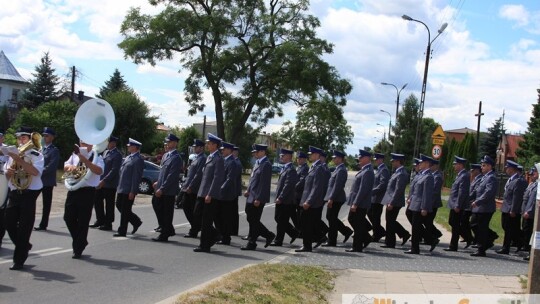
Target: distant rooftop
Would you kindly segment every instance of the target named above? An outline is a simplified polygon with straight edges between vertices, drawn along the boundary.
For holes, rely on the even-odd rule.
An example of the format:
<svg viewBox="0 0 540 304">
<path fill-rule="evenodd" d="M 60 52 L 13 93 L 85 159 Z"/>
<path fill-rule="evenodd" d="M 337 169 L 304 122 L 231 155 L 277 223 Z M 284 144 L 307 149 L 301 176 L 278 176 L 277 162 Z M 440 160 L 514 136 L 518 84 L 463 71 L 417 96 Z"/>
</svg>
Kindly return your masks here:
<svg viewBox="0 0 540 304">
<path fill-rule="evenodd" d="M 449 130 L 444 131 L 447 133 L 463 133 L 461 134 L 470 133 L 476 133 L 476 130 L 471 129 L 467 127 L 464 128 Z"/>
<path fill-rule="evenodd" d="M 18 72 L 11 62 L 10 61 L 6 56 L 3 51 L 0 51 L 0 80 L 9 80 L 11 81 L 27 83 L 28 81 L 23 78 Z"/>
</svg>

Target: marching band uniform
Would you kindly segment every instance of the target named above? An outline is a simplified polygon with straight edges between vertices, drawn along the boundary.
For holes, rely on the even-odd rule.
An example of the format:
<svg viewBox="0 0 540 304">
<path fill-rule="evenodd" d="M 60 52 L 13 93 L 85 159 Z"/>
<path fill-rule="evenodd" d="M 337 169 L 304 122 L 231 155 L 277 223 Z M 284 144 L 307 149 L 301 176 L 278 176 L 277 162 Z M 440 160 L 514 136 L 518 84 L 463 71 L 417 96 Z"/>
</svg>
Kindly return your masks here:
<svg viewBox="0 0 540 304">
<path fill-rule="evenodd" d="M 90 166 L 86 169 L 91 171 L 87 179 L 82 178 L 79 189 L 68 191 L 65 203 L 65 207 L 64 220 L 72 238 L 73 258 L 77 259 L 81 257 L 83 251 L 88 244 L 87 237 L 95 196 L 96 187 L 100 181 L 100 175 L 103 171 L 104 163 L 102 158 L 92 150 L 87 153 L 87 160 L 92 163 L 94 161 L 98 168 L 93 170 Z M 74 166 L 76 167 L 81 165 L 81 159 L 77 154 L 73 153 L 70 157 L 64 164 L 65 169 Z"/>
<path fill-rule="evenodd" d="M 36 200 L 39 194 L 43 184 L 41 178 L 44 165 L 44 159 L 43 154 L 34 149 L 30 149 L 24 152 L 23 158 L 25 162 L 37 170 L 38 174 L 33 177 L 27 189 L 17 189 L 10 178 L 8 182 L 9 190 L 7 206 L 5 212 L 5 223 L 7 232 L 15 247 L 13 254 L 13 265 L 9 268 L 12 270 L 18 270 L 22 269 L 32 245 L 29 241 L 32 231 L 35 218 L 36 204 Z M 23 136 L 27 136 L 30 141 L 32 130 L 27 127 L 20 127 L 16 134 L 18 139 Z M 4 172 L 7 172 L 8 176 L 14 175 L 11 168 L 14 159 L 10 157 L 4 167 Z"/>
<path fill-rule="evenodd" d="M 52 144 L 52 138 L 48 145 L 44 144 L 41 151 L 44 157 L 44 167 L 41 179 L 43 183 L 43 187 L 41 192 L 42 196 L 43 208 L 42 217 L 39 226 L 34 227 L 34 230 L 46 230 L 48 226 L 49 216 L 52 204 L 53 188 L 57 185 L 56 178 L 56 173 L 58 166 L 60 155 L 58 148 Z M 43 137 L 48 136 L 57 136 L 53 128 L 45 127 L 42 133 Z"/>
<path fill-rule="evenodd" d="M 96 215 L 96 222 L 89 227 L 95 228 L 97 227 L 101 230 L 108 231 L 112 230 L 112 223 L 114 222 L 115 214 L 115 201 L 116 191 L 119 181 L 119 173 L 122 162 L 122 155 L 115 146 L 118 141 L 118 137 L 111 136 L 109 139 L 109 149 L 104 152 L 103 160 L 104 162 L 104 171 L 100 178 L 100 186 L 96 189 L 94 210 Z"/>
<path fill-rule="evenodd" d="M 144 161 L 139 151 L 142 144 L 134 139 L 129 138 L 128 144 L 127 144 L 130 155 L 125 158 L 121 166 L 119 184 L 117 188 L 117 197 L 116 206 L 120 213 L 120 225 L 114 237 L 119 237 L 126 236 L 127 232 L 128 223 L 132 223 L 133 227 L 132 234 L 134 234 L 142 224 L 141 220 L 132 210 L 133 203 L 135 198 L 138 193 L 138 187 L 143 175 L 144 165 Z"/>
</svg>

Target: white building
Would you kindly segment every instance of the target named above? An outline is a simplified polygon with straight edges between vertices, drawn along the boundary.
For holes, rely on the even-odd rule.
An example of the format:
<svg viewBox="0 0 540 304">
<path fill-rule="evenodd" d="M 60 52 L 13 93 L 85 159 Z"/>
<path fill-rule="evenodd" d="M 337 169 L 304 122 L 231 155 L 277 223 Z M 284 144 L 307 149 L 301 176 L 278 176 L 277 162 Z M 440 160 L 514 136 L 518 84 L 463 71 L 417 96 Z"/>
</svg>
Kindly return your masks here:
<svg viewBox="0 0 540 304">
<path fill-rule="evenodd" d="M 0 51 L 0 106 L 16 107 L 18 102 L 21 97 L 23 90 L 29 87 L 29 82 L 22 77 L 13 65 L 5 55 L 3 51 Z"/>
</svg>

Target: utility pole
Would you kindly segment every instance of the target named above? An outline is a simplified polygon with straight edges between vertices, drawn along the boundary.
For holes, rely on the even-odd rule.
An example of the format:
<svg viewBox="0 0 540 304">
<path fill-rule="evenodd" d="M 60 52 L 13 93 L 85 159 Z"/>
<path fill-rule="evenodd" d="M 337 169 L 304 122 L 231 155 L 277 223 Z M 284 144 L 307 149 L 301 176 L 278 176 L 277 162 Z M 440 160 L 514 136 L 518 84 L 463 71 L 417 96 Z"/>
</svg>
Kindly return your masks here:
<svg viewBox="0 0 540 304">
<path fill-rule="evenodd" d="M 74 101 L 75 99 L 74 95 L 75 85 L 76 70 L 75 66 L 72 67 L 72 71 L 71 87 L 71 100 Z"/>
<path fill-rule="evenodd" d="M 481 116 L 482 116 L 485 114 L 481 112 L 482 106 L 482 101 L 479 102 L 479 106 L 478 113 L 474 115 L 478 117 L 477 130 L 476 139 L 477 157 L 479 153 L 480 132 Z"/>
<path fill-rule="evenodd" d="M 207 136 L 205 136 L 206 131 L 205 133 L 206 129 L 206 115 L 204 115 L 203 125 L 202 130 L 202 137 L 203 139 Z"/>
</svg>

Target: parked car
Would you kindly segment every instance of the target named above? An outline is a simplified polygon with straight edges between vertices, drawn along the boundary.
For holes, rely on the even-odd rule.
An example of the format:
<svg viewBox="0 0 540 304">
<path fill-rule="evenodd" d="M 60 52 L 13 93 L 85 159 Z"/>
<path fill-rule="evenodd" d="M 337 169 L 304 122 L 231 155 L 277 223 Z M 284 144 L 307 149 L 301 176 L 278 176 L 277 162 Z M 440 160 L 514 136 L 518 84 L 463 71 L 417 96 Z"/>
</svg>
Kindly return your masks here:
<svg viewBox="0 0 540 304">
<path fill-rule="evenodd" d="M 154 182 L 156 182 L 159 176 L 160 166 L 157 165 L 149 161 L 144 160 L 144 165 L 143 176 L 141 181 L 139 184 L 139 193 L 146 194 L 152 194 L 153 192 L 153 188 L 152 186 Z"/>
</svg>

